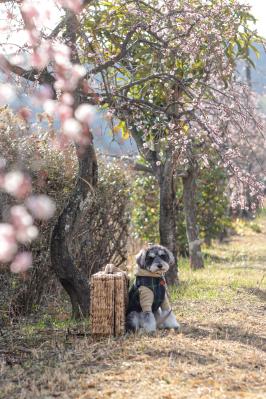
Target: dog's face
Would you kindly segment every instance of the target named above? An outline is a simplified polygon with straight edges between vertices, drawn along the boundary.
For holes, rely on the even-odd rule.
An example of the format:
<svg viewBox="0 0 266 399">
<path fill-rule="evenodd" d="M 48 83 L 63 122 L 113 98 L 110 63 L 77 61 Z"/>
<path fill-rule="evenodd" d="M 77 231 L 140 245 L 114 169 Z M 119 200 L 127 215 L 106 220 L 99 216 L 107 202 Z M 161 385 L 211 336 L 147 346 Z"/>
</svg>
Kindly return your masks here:
<svg viewBox="0 0 266 399">
<path fill-rule="evenodd" d="M 160 272 L 164 273 L 168 271 L 170 266 L 175 262 L 173 254 L 166 248 L 160 245 L 152 245 L 146 249 L 142 249 L 138 254 L 136 258 L 137 263 L 140 268 L 145 269 L 151 272 Z"/>
</svg>

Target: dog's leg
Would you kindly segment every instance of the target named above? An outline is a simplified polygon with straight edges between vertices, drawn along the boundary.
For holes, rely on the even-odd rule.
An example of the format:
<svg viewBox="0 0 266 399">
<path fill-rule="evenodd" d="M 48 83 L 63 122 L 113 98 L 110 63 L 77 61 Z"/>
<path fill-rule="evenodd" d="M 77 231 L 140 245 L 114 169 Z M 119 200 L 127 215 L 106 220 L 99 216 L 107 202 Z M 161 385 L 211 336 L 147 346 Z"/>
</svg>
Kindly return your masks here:
<svg viewBox="0 0 266 399">
<path fill-rule="evenodd" d="M 161 328 L 160 323 L 161 318 L 162 320 L 161 312 L 162 312 L 160 307 L 154 314 L 156 322 L 157 327 L 160 328 Z"/>
<path fill-rule="evenodd" d="M 140 313 L 136 311 L 132 311 L 127 315 L 126 324 L 126 329 L 129 331 L 138 331 L 140 327 Z"/>
<path fill-rule="evenodd" d="M 153 312 L 143 312 L 141 313 L 140 322 L 140 327 L 142 327 L 146 333 L 152 333 L 156 331 L 156 321 Z"/>
<path fill-rule="evenodd" d="M 161 310 L 161 314 L 160 315 L 161 319 L 162 319 L 167 316 L 167 317 L 160 326 L 160 328 L 169 329 L 173 328 L 174 329 L 178 331 L 180 330 L 180 325 L 177 321 L 175 316 L 173 312 L 171 311 L 169 315 L 169 310 Z"/>
</svg>

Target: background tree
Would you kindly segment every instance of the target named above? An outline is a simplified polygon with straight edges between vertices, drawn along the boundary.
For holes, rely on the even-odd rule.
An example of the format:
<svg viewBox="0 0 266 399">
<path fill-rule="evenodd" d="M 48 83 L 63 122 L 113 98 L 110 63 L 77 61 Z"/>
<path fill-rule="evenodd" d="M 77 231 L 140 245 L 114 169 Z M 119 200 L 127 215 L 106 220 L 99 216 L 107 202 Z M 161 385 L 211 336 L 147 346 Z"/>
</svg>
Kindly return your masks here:
<svg viewBox="0 0 266 399">
<path fill-rule="evenodd" d="M 257 133 L 261 126 L 254 116 L 254 111 L 251 104 L 247 105 L 242 85 L 235 82 L 235 68 L 238 59 L 245 59 L 250 62 L 247 48 L 253 48 L 253 41 L 261 39 L 248 27 L 253 18 L 249 13 L 249 8 L 236 1 L 218 3 L 214 1 L 203 2 L 197 1 L 165 1 L 163 7 L 156 1 L 141 2 L 137 1 L 128 2 L 91 2 L 85 12 L 84 34 L 81 38 L 82 47 L 89 52 L 88 63 L 95 66 L 89 71 L 88 76 L 99 76 L 100 81 L 98 85 L 103 100 L 123 122 L 119 125 L 123 131 L 129 130 L 137 143 L 140 152 L 148 162 L 160 185 L 160 241 L 176 254 L 177 250 L 175 216 L 176 211 L 175 182 L 177 177 L 183 177 L 184 197 L 184 206 L 187 223 L 187 233 L 191 254 L 191 268 L 199 268 L 203 266 L 198 235 L 195 198 L 196 182 L 198 174 L 198 159 L 210 157 L 210 147 L 215 149 L 223 165 L 230 175 L 235 176 L 238 184 L 251 185 L 258 193 L 262 188 L 251 175 L 241 175 L 236 160 L 238 153 L 231 140 L 232 128 L 235 137 L 246 136 L 242 124 L 248 118 L 254 121 Z M 173 281 L 176 277 L 174 268 L 169 279 Z"/>
<path fill-rule="evenodd" d="M 195 200 L 198 211 L 197 214 L 197 224 L 199 227 L 199 236 L 200 240 L 210 246 L 213 239 L 219 239 L 224 237 L 228 228 L 232 228 L 232 223 L 229 214 L 229 210 L 230 202 L 226 191 L 228 183 L 226 175 L 222 169 L 214 163 L 210 165 L 201 164 L 197 182 L 198 188 Z M 158 242 L 159 238 L 159 187 L 158 182 L 154 176 L 146 172 L 139 172 L 133 177 L 132 186 L 132 200 L 133 204 L 132 217 L 133 231 L 136 237 L 145 242 Z M 186 226 L 182 200 L 183 192 L 182 182 L 180 178 L 177 181 L 177 193 L 176 193 L 178 212 L 176 212 L 178 255 L 185 257 L 188 255 L 188 244 L 186 234 Z"/>
</svg>

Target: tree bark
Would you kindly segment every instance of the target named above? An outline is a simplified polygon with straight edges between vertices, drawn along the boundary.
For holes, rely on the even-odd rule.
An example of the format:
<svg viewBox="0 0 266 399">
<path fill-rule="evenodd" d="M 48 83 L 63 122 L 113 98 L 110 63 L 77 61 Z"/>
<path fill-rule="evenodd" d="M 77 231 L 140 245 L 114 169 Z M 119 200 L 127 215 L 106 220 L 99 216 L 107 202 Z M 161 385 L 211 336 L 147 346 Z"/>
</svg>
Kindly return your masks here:
<svg viewBox="0 0 266 399">
<path fill-rule="evenodd" d="M 161 171 L 159 180 L 160 188 L 160 213 L 159 224 L 160 240 L 160 244 L 166 247 L 173 253 L 175 260 L 175 264 L 171 266 L 169 270 L 166 275 L 167 283 L 170 285 L 174 285 L 178 283 L 177 253 L 177 240 L 176 217 L 176 194 L 174 176 L 174 171 L 171 159 L 167 159 L 164 166 Z"/>
<path fill-rule="evenodd" d="M 186 227 L 187 237 L 189 245 L 189 251 L 190 263 L 191 269 L 199 269 L 204 267 L 203 257 L 201 251 L 201 242 L 199 238 L 197 222 L 196 217 L 196 167 L 191 167 L 188 171 L 187 176 L 183 178 L 183 199 L 185 215 L 186 223 Z"/>
<path fill-rule="evenodd" d="M 97 174 L 98 170 L 95 152 L 92 141 L 91 144 L 86 147 L 80 155 L 79 148 L 77 148 L 79 155 L 79 171 L 75 187 L 66 206 L 59 217 L 52 233 L 51 242 L 51 260 L 52 266 L 61 283 L 68 294 L 70 298 L 72 306 L 72 318 L 86 317 L 89 313 L 89 288 L 87 276 L 80 270 L 76 267 L 70 253 L 70 248 L 71 232 L 75 222 L 82 208 L 83 202 L 97 184 Z"/>
</svg>

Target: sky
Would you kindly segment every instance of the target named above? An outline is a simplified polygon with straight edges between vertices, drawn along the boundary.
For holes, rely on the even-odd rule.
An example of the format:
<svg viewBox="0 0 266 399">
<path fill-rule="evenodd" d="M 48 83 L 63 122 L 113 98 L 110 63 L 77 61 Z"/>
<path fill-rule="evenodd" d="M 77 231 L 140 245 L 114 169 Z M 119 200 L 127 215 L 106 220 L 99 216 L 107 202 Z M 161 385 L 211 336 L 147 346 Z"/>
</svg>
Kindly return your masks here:
<svg viewBox="0 0 266 399">
<path fill-rule="evenodd" d="M 266 37 L 266 0 L 246 0 L 246 3 L 250 4 L 252 7 L 252 13 L 257 19 L 257 24 L 258 33 L 263 36 Z"/>
</svg>

